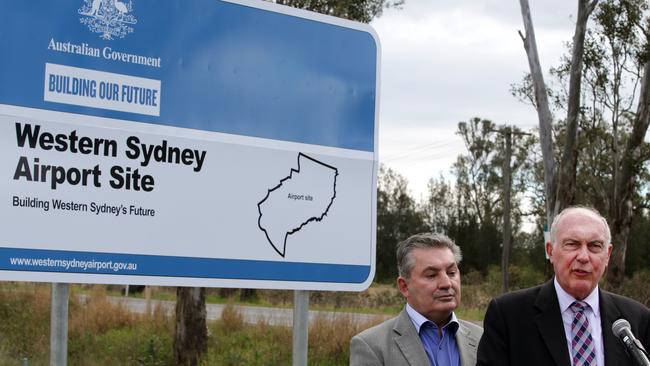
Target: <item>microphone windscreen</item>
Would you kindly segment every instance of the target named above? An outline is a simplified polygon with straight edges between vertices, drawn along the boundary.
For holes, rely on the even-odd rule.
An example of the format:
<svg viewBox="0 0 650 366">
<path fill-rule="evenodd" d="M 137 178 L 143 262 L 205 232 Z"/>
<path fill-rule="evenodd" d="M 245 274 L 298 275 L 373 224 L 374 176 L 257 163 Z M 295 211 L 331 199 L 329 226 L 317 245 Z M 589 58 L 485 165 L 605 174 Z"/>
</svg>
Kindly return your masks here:
<svg viewBox="0 0 650 366">
<path fill-rule="evenodd" d="M 612 326 L 612 330 L 615 336 L 620 337 L 620 336 L 624 330 L 625 329 L 631 329 L 630 325 L 628 321 L 624 319 L 619 319 L 614 322 Z"/>
</svg>

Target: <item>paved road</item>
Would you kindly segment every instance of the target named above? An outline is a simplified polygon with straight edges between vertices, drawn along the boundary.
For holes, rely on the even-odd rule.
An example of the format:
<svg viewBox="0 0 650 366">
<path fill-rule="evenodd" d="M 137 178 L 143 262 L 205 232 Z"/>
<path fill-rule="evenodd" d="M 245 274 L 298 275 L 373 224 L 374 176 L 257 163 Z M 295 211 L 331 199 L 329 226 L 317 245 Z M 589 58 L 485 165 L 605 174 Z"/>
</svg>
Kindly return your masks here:
<svg viewBox="0 0 650 366">
<path fill-rule="evenodd" d="M 245 323 L 255 324 L 262 320 L 271 325 L 279 325 L 292 326 L 293 322 L 293 309 L 247 306 L 234 305 L 242 312 Z M 323 311 L 309 310 L 309 317 L 310 321 L 320 317 L 331 320 L 338 318 L 346 318 L 358 323 L 363 323 L 378 322 L 386 319 L 390 316 L 384 315 L 374 315 L 354 313 Z M 146 300 L 134 298 L 116 297 L 109 297 L 110 301 L 117 303 L 121 303 L 133 312 L 144 314 L 147 310 L 147 305 Z M 207 304 L 206 307 L 208 320 L 213 320 L 220 319 L 225 304 Z M 151 300 L 151 309 L 160 306 L 170 314 L 173 314 L 175 310 L 175 301 Z"/>
</svg>

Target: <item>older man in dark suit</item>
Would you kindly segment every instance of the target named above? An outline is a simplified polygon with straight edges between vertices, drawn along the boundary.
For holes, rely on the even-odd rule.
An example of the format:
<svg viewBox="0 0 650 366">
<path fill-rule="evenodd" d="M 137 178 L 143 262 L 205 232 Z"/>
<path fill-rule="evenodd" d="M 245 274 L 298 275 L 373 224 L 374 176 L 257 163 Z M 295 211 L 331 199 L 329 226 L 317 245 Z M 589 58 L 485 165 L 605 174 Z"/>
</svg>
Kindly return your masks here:
<svg viewBox="0 0 650 366">
<path fill-rule="evenodd" d="M 461 294 L 459 264 L 462 258 L 460 248 L 443 234 L 417 234 L 398 244 L 397 253 L 399 276 L 397 283 L 400 291 L 407 300 L 405 308 L 398 316 L 353 337 L 350 347 L 350 364 L 354 366 L 363 365 L 375 365 L 398 366 L 402 365 L 473 366 L 476 362 L 476 351 L 482 330 L 479 326 L 456 318 L 454 311 L 459 304 Z"/>
<path fill-rule="evenodd" d="M 505 366 L 513 365 L 542 366 L 574 366 L 593 365 L 604 366 L 633 365 L 633 360 L 612 332 L 612 325 L 618 318 L 628 319 L 634 333 L 646 347 L 650 344 L 650 310 L 638 302 L 598 289 L 598 283 L 604 273 L 612 251 L 611 236 L 606 220 L 596 211 L 586 207 L 570 207 L 561 212 L 554 220 L 551 230 L 551 242 L 546 244 L 546 251 L 555 271 L 554 279 L 540 286 L 507 294 L 492 300 L 488 308 L 484 322 L 485 331 L 478 349 L 478 365 Z"/>
</svg>

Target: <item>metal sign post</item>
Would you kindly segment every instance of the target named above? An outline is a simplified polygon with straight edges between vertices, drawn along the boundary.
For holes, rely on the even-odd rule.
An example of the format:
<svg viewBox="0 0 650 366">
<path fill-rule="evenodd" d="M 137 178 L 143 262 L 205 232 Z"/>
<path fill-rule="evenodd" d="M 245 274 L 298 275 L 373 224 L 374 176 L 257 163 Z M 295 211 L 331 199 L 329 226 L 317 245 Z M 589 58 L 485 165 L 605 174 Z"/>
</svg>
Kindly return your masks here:
<svg viewBox="0 0 650 366">
<path fill-rule="evenodd" d="M 309 291 L 305 290 L 295 290 L 294 295 L 293 324 L 293 336 L 292 359 L 292 366 L 306 366 L 308 358 L 308 337 L 309 315 Z"/>
<path fill-rule="evenodd" d="M 69 284 L 65 283 L 52 283 L 51 288 L 51 321 L 50 344 L 50 366 L 63 366 L 67 365 L 67 350 L 68 328 L 68 312 L 69 290 Z"/>
</svg>

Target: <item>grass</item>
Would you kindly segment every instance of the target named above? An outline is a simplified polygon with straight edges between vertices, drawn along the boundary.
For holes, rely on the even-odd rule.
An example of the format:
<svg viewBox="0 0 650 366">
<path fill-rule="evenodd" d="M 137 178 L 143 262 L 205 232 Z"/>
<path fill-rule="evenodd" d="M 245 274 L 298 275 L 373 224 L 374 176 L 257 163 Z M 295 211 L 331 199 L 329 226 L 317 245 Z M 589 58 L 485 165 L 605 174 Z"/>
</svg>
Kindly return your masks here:
<svg viewBox="0 0 650 366">
<path fill-rule="evenodd" d="M 68 336 L 68 364 L 76 365 L 171 365 L 173 361 L 172 349 L 174 318 L 161 308 L 155 309 L 151 315 L 132 314 L 120 304 L 109 301 L 108 296 L 119 293 L 106 286 L 94 286 L 72 285 L 69 303 Z M 333 319 L 326 316 L 318 317 L 309 324 L 309 365 L 347 365 L 349 356 L 349 340 L 355 334 L 382 321 L 384 314 L 397 314 L 403 305 L 402 295 L 390 286 L 379 285 L 360 293 L 311 292 L 310 308 L 341 311 L 362 308 L 365 312 L 379 314 L 373 321 L 360 324 L 345 316 Z M 0 317 L 4 320 L 0 325 L 0 365 L 21 365 L 25 357 L 31 365 L 47 365 L 49 357 L 50 286 L 46 284 L 22 283 L 1 283 L 0 288 Z M 233 304 L 233 298 L 218 298 L 218 302 L 227 303 L 220 320 L 209 323 L 208 351 L 203 360 L 202 365 L 285 365 L 291 363 L 292 329 L 284 326 L 274 326 L 261 319 L 257 324 L 246 324 L 238 306 Z M 290 307 L 293 291 L 269 291 L 259 290 L 257 305 Z M 154 298 L 173 299 L 174 288 L 160 288 Z M 74 296 L 83 293 L 84 297 Z"/>
<path fill-rule="evenodd" d="M 114 293 L 111 287 L 72 285 L 69 303 L 68 364 L 73 365 L 173 365 L 172 349 L 174 325 L 174 317 L 161 308 L 155 308 L 150 315 L 133 314 L 107 298 Z M 353 335 L 381 321 L 386 314 L 397 314 L 405 302 L 396 289 L 389 285 L 375 285 L 362 293 L 311 292 L 310 309 L 341 310 L 352 309 L 379 315 L 364 325 L 344 316 L 333 319 L 323 315 L 312 321 L 309 328 L 309 365 L 347 365 L 349 341 Z M 208 324 L 208 350 L 201 365 L 291 365 L 292 329 L 284 326 L 275 326 L 262 319 L 256 324 L 246 324 L 238 304 L 234 304 L 237 293 L 228 298 L 217 296 L 216 290 L 209 290 L 217 301 L 227 304 L 220 319 Z M 30 365 L 49 365 L 50 284 L 4 282 L 0 286 L 0 365 L 19 366 L 26 357 Z M 481 321 L 488 302 L 501 289 L 496 276 L 490 272 L 486 276 L 470 275 L 462 290 L 462 305 L 457 314 L 461 319 Z M 631 296 L 649 306 L 650 300 L 650 271 L 638 273 L 615 292 Z M 255 305 L 263 304 L 276 307 L 290 307 L 294 292 L 259 290 Z M 153 297 L 174 300 L 175 288 L 159 288 Z M 85 297 L 73 296 L 84 292 Z"/>
<path fill-rule="evenodd" d="M 72 285 L 69 303 L 68 336 L 68 363 L 72 365 L 171 365 L 173 361 L 172 348 L 174 319 L 161 309 L 155 309 L 152 315 L 132 314 L 120 305 L 109 301 L 105 286 L 96 286 L 84 289 L 86 295 L 81 302 L 75 295 L 80 288 Z M 20 283 L 2 283 L 0 287 L 0 315 L 4 321 L 0 325 L 0 365 L 21 365 L 25 357 L 31 365 L 49 365 L 49 318 L 50 286 L 46 284 Z M 220 320 L 209 323 L 208 351 L 203 360 L 202 365 L 284 365 L 291 364 L 292 328 L 270 325 L 262 320 L 256 324 L 246 324 L 238 306 L 230 303 L 224 309 Z M 355 334 L 375 323 L 357 324 L 348 317 L 342 317 L 333 321 L 323 317 L 312 321 L 309 330 L 309 365 L 347 365 L 349 339 Z"/>
</svg>

